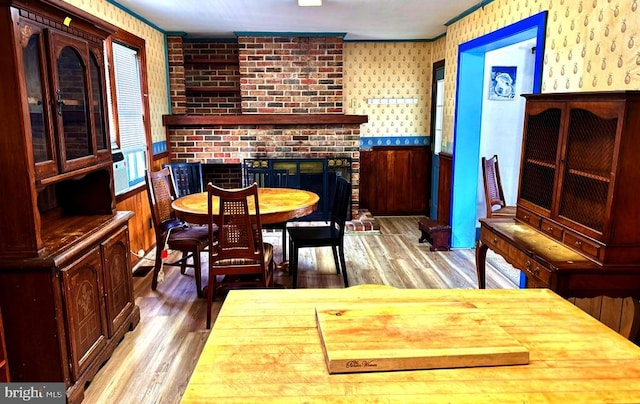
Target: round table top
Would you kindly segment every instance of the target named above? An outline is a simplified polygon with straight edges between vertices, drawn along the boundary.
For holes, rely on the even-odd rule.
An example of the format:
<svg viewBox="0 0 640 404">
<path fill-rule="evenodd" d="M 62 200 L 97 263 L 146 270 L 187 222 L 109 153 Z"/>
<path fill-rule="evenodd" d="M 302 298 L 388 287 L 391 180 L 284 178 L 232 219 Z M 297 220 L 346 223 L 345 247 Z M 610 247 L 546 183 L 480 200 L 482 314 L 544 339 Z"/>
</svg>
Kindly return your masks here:
<svg viewBox="0 0 640 404">
<path fill-rule="evenodd" d="M 317 207 L 319 196 L 312 192 L 304 190 L 287 188 L 258 188 L 258 195 L 261 220 L 262 224 L 270 224 L 286 222 L 291 219 L 305 216 L 313 212 Z M 177 199 L 171 205 L 180 219 L 191 223 L 202 224 L 207 224 L 208 209 L 207 192 L 188 195 Z M 249 207 L 251 214 L 256 213 L 254 208 L 251 203 Z M 218 207 L 214 205 L 214 211 L 218 211 Z"/>
</svg>

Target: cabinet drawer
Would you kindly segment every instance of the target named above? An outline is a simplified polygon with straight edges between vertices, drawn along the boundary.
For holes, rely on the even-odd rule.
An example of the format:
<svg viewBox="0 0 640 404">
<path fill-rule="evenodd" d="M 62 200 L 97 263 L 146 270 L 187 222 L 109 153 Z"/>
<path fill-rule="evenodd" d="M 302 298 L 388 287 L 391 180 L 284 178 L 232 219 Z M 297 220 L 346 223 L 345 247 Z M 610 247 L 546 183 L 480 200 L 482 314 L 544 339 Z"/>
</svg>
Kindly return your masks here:
<svg viewBox="0 0 640 404">
<path fill-rule="evenodd" d="M 568 246 L 595 259 L 600 259 L 601 247 L 600 245 L 594 242 L 567 231 L 564 235 L 564 243 Z"/>
<path fill-rule="evenodd" d="M 563 229 L 559 226 L 545 219 L 542 219 L 540 227 L 540 230 L 544 233 L 556 239 L 561 241 L 563 236 Z"/>
<path fill-rule="evenodd" d="M 535 278 L 533 284 L 530 286 L 539 287 L 545 287 L 549 288 L 551 283 L 551 271 L 546 267 L 535 260 L 528 257 L 524 256 L 522 260 L 522 266 L 519 268 L 523 269 L 526 274 L 528 279 Z"/>
<path fill-rule="evenodd" d="M 540 216 L 530 213 L 532 212 L 525 211 L 518 209 L 516 214 L 516 218 L 527 224 L 531 225 L 535 228 L 539 228 L 541 220 Z"/>
<path fill-rule="evenodd" d="M 527 284 L 531 287 L 542 287 L 551 288 L 551 271 L 542 264 L 531 258 L 522 251 L 491 231 L 481 227 L 481 237 L 488 247 L 498 254 L 502 256 L 505 260 L 516 268 L 525 273 L 528 279 L 534 279 Z"/>
</svg>

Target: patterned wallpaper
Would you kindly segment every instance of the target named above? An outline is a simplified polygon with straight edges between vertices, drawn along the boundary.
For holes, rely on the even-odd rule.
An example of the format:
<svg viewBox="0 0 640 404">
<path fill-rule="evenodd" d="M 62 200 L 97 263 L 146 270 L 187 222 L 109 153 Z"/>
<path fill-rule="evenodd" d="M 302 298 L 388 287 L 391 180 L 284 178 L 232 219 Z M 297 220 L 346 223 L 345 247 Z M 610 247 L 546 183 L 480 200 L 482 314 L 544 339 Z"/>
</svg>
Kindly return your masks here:
<svg viewBox="0 0 640 404">
<path fill-rule="evenodd" d="M 165 130 L 162 124 L 162 115 L 167 114 L 168 109 L 167 77 L 164 34 L 156 29 L 143 22 L 104 0 L 64 0 L 64 1 L 92 14 L 145 40 L 148 77 L 149 100 L 153 142 L 165 141 Z"/>
<path fill-rule="evenodd" d="M 431 52 L 432 44 L 428 42 L 344 42 L 344 109 L 346 114 L 355 114 L 368 115 L 369 123 L 362 125 L 361 136 L 379 138 L 395 138 L 427 136 L 430 126 L 430 95 L 432 67 Z"/>
<path fill-rule="evenodd" d="M 560 92 L 634 90 L 640 90 L 640 54 L 636 47 L 640 39 L 640 0 L 496 0 L 448 27 L 446 38 L 446 59 L 445 88 L 446 100 L 443 134 L 443 150 L 452 152 L 454 101 L 455 87 L 457 71 L 457 55 L 458 45 L 548 9 L 546 40 L 543 71 L 542 93 Z"/>
<path fill-rule="evenodd" d="M 544 57 L 542 92 L 553 92 L 623 90 L 640 90 L 640 53 L 636 48 L 640 40 L 640 0 L 495 0 L 448 27 L 446 36 L 432 42 L 346 42 L 344 46 L 344 109 L 346 114 L 367 114 L 370 122 L 362 126 L 362 137 L 424 136 L 428 133 L 430 124 L 430 87 L 432 63 L 446 58 L 445 88 L 446 100 L 443 132 L 443 150 L 452 152 L 452 142 L 458 45 L 548 9 L 547 42 Z M 104 0 L 64 0 L 146 40 L 152 126 L 154 142 L 163 140 L 165 135 L 160 117 L 167 112 L 166 66 L 163 34 Z M 368 99 L 388 100 L 417 98 L 417 104 L 384 102 L 369 104 Z"/>
</svg>

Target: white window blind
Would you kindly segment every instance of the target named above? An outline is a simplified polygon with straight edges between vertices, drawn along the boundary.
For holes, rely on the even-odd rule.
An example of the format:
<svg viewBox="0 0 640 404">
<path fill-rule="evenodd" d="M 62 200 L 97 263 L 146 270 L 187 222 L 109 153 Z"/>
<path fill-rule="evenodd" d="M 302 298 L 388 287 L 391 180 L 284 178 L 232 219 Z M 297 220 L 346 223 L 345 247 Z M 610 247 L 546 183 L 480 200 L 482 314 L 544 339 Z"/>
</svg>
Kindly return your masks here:
<svg viewBox="0 0 640 404">
<path fill-rule="evenodd" d="M 119 146 L 123 150 L 146 148 L 146 142 L 143 118 L 143 110 L 140 77 L 140 72 L 137 51 L 115 42 L 113 44 L 114 68 L 116 83 L 116 87 L 118 126 L 120 137 L 120 142 Z"/>
<path fill-rule="evenodd" d="M 146 167 L 146 140 L 143 115 L 144 109 L 141 89 L 140 68 L 137 50 L 128 47 L 113 41 L 112 46 L 115 81 L 119 139 L 118 146 L 125 156 L 129 182 L 130 186 L 143 181 L 144 172 Z M 112 141 L 116 141 L 115 136 Z"/>
</svg>

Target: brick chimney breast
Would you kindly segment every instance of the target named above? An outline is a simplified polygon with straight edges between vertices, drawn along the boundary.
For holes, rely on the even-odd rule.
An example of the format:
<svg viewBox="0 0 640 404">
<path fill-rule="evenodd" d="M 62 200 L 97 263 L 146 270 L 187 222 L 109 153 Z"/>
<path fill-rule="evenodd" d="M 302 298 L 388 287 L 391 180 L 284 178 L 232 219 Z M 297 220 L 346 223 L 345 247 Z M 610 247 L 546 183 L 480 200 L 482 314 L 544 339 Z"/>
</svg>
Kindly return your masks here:
<svg viewBox="0 0 640 404">
<path fill-rule="evenodd" d="M 308 37 L 238 36 L 241 101 L 242 114 L 343 114 L 342 98 L 343 92 L 343 37 Z"/>
</svg>

